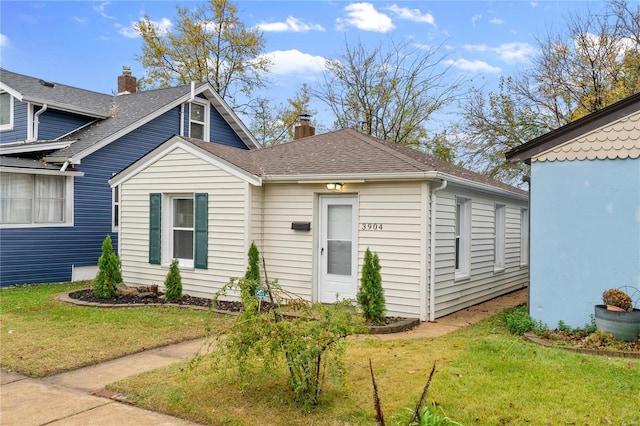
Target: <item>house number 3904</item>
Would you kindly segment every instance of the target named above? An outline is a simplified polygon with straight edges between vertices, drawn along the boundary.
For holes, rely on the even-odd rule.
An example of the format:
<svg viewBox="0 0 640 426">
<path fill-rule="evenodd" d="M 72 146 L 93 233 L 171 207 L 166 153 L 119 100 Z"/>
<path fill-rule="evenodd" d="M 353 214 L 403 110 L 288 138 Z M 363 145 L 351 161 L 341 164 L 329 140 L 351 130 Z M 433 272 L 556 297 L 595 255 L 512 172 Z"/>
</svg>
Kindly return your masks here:
<svg viewBox="0 0 640 426">
<path fill-rule="evenodd" d="M 360 229 L 363 230 L 375 230 L 373 231 L 381 230 L 383 229 L 383 225 L 380 223 L 362 223 Z"/>
</svg>

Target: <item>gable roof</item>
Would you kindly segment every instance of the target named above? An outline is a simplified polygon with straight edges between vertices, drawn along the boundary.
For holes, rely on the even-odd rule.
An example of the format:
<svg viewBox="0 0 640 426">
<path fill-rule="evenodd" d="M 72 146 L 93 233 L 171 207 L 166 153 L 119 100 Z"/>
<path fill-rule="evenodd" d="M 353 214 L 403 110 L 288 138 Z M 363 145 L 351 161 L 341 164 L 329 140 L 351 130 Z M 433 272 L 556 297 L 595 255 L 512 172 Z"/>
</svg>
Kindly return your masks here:
<svg viewBox="0 0 640 426">
<path fill-rule="evenodd" d="M 640 111 L 640 93 L 637 93 L 600 110 L 579 119 L 559 128 L 531 140 L 505 153 L 506 159 L 510 162 L 526 161 L 529 164 L 532 158 L 566 143 L 577 139 Z M 584 145 L 579 150 L 585 150 Z M 615 131 L 609 135 L 616 135 Z M 633 146 L 640 148 L 636 145 Z"/>
<path fill-rule="evenodd" d="M 253 151 L 248 151 L 212 144 L 189 138 L 181 138 L 191 144 L 267 181 L 295 181 L 332 179 L 338 178 L 345 180 L 438 179 L 449 179 L 463 184 L 481 186 L 485 188 L 508 192 L 526 197 L 527 192 L 509 185 L 438 159 L 432 156 L 408 147 L 386 142 L 352 129 L 343 129 Z"/>
<path fill-rule="evenodd" d="M 209 100 L 230 127 L 234 130 L 249 149 L 259 148 L 260 144 L 237 116 L 208 83 L 203 83 L 131 93 L 116 96 L 97 93 L 73 87 L 50 82 L 0 69 L 0 88 L 8 92 L 21 101 L 47 105 L 69 112 L 95 117 L 97 120 L 67 135 L 59 140 L 70 141 L 68 145 L 47 155 L 44 161 L 78 163 L 81 159 L 177 106 L 188 101 L 194 96 L 202 94 Z"/>
</svg>

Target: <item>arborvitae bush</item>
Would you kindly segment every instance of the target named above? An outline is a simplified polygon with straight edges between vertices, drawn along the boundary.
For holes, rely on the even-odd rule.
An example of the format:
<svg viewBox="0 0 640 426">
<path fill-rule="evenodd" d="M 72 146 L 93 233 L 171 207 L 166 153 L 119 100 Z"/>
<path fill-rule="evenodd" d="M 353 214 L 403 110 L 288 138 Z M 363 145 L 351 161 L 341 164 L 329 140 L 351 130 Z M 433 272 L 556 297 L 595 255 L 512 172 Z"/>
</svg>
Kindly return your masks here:
<svg viewBox="0 0 640 426">
<path fill-rule="evenodd" d="M 253 241 L 248 252 L 248 266 L 244 278 L 246 282 L 246 290 L 251 295 L 255 296 L 260 286 L 261 277 L 260 268 L 260 258 L 259 251 L 257 247 Z"/>
<path fill-rule="evenodd" d="M 178 265 L 178 259 L 174 259 L 171 263 L 169 271 L 165 280 L 165 300 L 170 301 L 179 301 L 182 297 L 182 288 L 181 277 Z"/>
<path fill-rule="evenodd" d="M 117 296 L 117 285 L 122 282 L 122 278 L 120 270 L 120 262 L 118 257 L 115 253 L 113 249 L 110 236 L 107 235 L 102 245 L 102 254 L 98 261 L 98 273 L 94 281 L 93 287 L 93 291 L 96 297 L 103 299 L 111 298 Z"/>
<path fill-rule="evenodd" d="M 358 302 L 363 312 L 364 318 L 368 323 L 379 324 L 384 322 L 386 310 L 381 277 L 380 272 L 381 268 L 378 255 L 373 253 L 367 248 L 362 269 L 361 286 L 357 295 Z"/>
</svg>

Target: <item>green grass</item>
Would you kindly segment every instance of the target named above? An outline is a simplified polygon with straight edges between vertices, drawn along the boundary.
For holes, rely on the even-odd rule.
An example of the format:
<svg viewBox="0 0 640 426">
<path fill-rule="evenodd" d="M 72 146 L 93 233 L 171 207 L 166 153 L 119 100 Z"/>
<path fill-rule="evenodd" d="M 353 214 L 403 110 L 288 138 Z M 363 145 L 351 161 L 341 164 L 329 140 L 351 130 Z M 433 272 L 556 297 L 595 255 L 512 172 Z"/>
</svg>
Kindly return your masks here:
<svg viewBox="0 0 640 426">
<path fill-rule="evenodd" d="M 43 376 L 101 362 L 151 348 L 204 336 L 208 312 L 172 307 L 143 307 L 108 309 L 67 305 L 53 300 L 58 293 L 91 286 L 89 282 L 31 285 L 18 286 L 0 290 L 0 366 L 4 369 L 35 377 Z"/>
<path fill-rule="evenodd" d="M 245 389 L 239 389 L 235 375 L 212 370 L 203 362 L 194 371 L 186 362 L 127 379 L 112 385 L 111 389 L 127 394 L 132 401 L 139 406 L 208 424 L 319 425 L 347 424 L 376 425 L 368 362 L 372 362 L 387 424 L 406 424 L 408 413 L 416 404 L 434 361 L 439 365 L 427 397 L 427 403 L 439 405 L 450 419 L 466 425 L 530 424 L 534 425 L 559 424 L 593 425 L 603 423 L 640 425 L 640 360 L 590 356 L 537 346 L 509 333 L 494 317 L 439 338 L 383 341 L 368 337 L 351 338 L 345 361 L 349 374 L 345 386 L 329 385 L 322 396 L 320 405 L 307 413 L 291 402 L 292 396 L 284 384 L 287 372 L 266 378 L 256 374 L 254 381 Z"/>
</svg>

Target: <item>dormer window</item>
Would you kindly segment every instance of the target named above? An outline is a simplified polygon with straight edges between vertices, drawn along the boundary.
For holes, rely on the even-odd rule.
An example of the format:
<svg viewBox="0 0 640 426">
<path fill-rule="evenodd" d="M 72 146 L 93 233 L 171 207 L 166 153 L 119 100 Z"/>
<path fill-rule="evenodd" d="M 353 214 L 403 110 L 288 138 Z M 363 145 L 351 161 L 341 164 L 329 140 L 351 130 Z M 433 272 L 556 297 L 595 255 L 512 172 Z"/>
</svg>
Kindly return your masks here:
<svg viewBox="0 0 640 426">
<path fill-rule="evenodd" d="M 209 140 L 208 130 L 209 128 L 208 124 L 209 120 L 209 106 L 207 102 L 197 99 L 190 103 L 189 124 L 189 137 L 206 141 Z"/>
<path fill-rule="evenodd" d="M 14 110 L 13 105 L 13 97 L 9 93 L 5 92 L 0 92 L 0 131 L 4 131 L 13 130 L 13 115 Z"/>
</svg>

